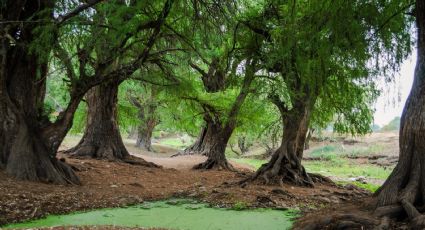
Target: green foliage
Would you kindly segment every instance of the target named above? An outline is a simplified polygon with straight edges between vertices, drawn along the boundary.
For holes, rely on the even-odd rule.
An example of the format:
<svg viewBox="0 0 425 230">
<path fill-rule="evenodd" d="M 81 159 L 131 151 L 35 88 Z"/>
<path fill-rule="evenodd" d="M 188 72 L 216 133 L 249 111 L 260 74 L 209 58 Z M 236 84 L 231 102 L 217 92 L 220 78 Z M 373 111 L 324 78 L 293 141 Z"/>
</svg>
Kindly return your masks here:
<svg viewBox="0 0 425 230">
<path fill-rule="evenodd" d="M 413 19 L 402 12 L 409 9 L 410 1 L 360 1 L 348 2 L 343 0 L 301 1 L 268 0 L 260 1 L 225 1 L 212 4 L 208 1 L 175 1 L 170 12 L 152 46 L 146 46 L 155 30 L 154 24 L 167 1 L 131 1 L 127 3 L 113 0 L 101 3 L 60 25 L 47 23 L 35 28 L 34 33 L 37 38 L 31 46 L 31 52 L 49 60 L 49 74 L 43 113 L 53 122 L 66 107 L 73 95 L 91 79 L 100 76 L 106 78 L 115 77 L 132 78 L 121 83 L 119 92 L 118 113 L 120 128 L 125 132 L 144 122 L 140 117 L 140 112 L 129 99 L 130 95 L 137 97 L 144 107 L 155 106 L 157 111 L 152 116 L 160 122 L 156 129 L 171 132 L 184 132 L 196 137 L 207 113 L 223 122 L 229 121 L 230 113 L 249 73 L 249 62 L 254 61 L 253 69 L 254 79 L 246 91 L 247 97 L 235 119 L 236 128 L 230 143 L 237 143 L 237 139 L 242 136 L 249 142 L 259 139 L 263 144 L 278 143 L 282 134 L 282 116 L 269 100 L 271 95 L 276 95 L 288 111 L 294 108 L 295 102 L 306 100 L 312 102 L 310 128 L 323 129 L 331 125 L 335 132 L 362 135 L 371 131 L 373 115 L 372 105 L 379 94 L 373 81 L 380 75 L 391 77 L 410 52 L 412 43 L 410 27 Z M 208 91 L 201 73 L 190 66 L 195 64 L 206 73 L 216 60 L 216 68 L 210 71 L 225 74 L 224 87 L 215 92 Z M 336 165 L 341 163 L 338 159 L 343 155 L 358 155 L 379 150 L 368 149 L 349 152 L 327 147 L 313 152 L 312 156 L 327 160 Z M 81 102 L 75 113 L 72 133 L 82 132 L 85 122 L 86 104 Z M 60 1 L 55 6 L 55 14 L 67 12 L 78 5 L 78 1 Z M 385 130 L 395 130 L 398 124 L 395 119 Z M 146 51 L 149 55 L 143 58 Z"/>
</svg>

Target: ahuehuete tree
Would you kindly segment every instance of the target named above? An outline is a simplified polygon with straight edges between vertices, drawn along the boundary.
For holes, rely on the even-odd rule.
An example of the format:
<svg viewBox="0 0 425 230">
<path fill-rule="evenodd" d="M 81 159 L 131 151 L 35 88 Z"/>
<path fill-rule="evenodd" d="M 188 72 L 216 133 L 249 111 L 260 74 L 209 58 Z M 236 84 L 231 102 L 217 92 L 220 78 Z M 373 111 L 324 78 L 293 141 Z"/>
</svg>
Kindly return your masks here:
<svg viewBox="0 0 425 230">
<path fill-rule="evenodd" d="M 399 162 L 389 177 L 380 189 L 376 193 L 377 207 L 375 214 L 379 216 L 388 216 L 393 217 L 401 214 L 406 213 L 411 221 L 411 227 L 415 229 L 421 229 L 425 228 L 425 216 L 420 213 L 424 204 L 425 192 L 425 185 L 424 180 L 425 176 L 423 168 L 425 165 L 425 139 L 424 135 L 425 131 L 425 58 L 425 1 L 421 0 L 416 0 L 414 14 L 415 12 L 417 31 L 417 59 L 412 88 L 405 105 L 401 118 L 399 144 L 400 149 Z"/>
<path fill-rule="evenodd" d="M 336 1 L 322 1 L 318 2 L 306 1 L 271 1 L 265 8 L 261 16 L 256 20 L 247 21 L 246 23 L 269 40 L 270 47 L 264 50 L 263 60 L 268 64 L 268 70 L 276 73 L 275 85 L 270 92 L 270 98 L 279 110 L 282 118 L 283 128 L 283 135 L 280 146 L 273 154 L 270 161 L 260 167 L 250 180 L 261 178 L 268 183 L 282 183 L 288 181 L 299 185 L 314 186 L 314 181 L 301 164 L 304 145 L 313 110 L 322 94 L 324 100 L 328 94 L 334 97 L 342 96 L 349 100 L 348 94 L 355 93 L 351 96 L 357 96 L 356 91 L 348 91 L 344 94 L 332 92 L 340 89 L 336 87 L 330 88 L 329 83 L 338 86 L 351 85 L 364 82 L 381 73 L 390 73 L 398 68 L 401 62 L 409 54 L 411 45 L 410 34 L 407 28 L 408 21 L 407 16 L 399 12 L 409 7 L 409 2 L 391 1 L 352 2 Z M 370 63 L 374 60 L 378 61 L 375 66 Z M 315 179 L 321 179 L 315 174 Z M 355 104 L 361 100 L 354 100 Z M 333 90 L 328 93 L 324 90 Z"/>
<path fill-rule="evenodd" d="M 410 221 L 410 229 L 425 229 L 425 215 L 422 214 L 424 205 L 425 188 L 423 167 L 425 163 L 424 145 L 425 141 L 424 137 L 425 127 L 424 117 L 425 111 L 425 1 L 419 0 L 414 3 L 415 7 L 412 13 L 416 17 L 417 37 L 417 59 L 412 88 L 408 97 L 402 113 L 400 128 L 399 145 L 400 151 L 398 164 L 383 185 L 378 189 L 374 195 L 373 200 L 367 202 L 376 205 L 372 216 L 343 215 L 328 217 L 325 219 L 320 218 L 312 223 L 305 225 L 303 229 L 322 229 L 324 225 L 339 226 L 343 225 L 347 228 L 357 228 L 390 229 L 390 218 L 403 218 L 408 217 Z M 381 218 L 380 221 L 375 218 Z"/>
<path fill-rule="evenodd" d="M 239 92 L 231 105 L 224 114 L 217 111 L 217 107 L 213 106 L 208 101 L 200 101 L 201 106 L 204 110 L 204 114 L 203 118 L 207 125 L 205 129 L 206 132 L 203 138 L 203 145 L 202 154 L 208 157 L 207 161 L 193 167 L 196 169 L 220 169 L 233 170 L 233 167 L 228 162 L 225 155 L 225 151 L 230 138 L 238 124 L 238 115 L 245 100 L 250 92 L 251 85 L 255 78 L 255 74 L 258 67 L 258 59 L 249 56 L 245 63 L 245 69 L 241 87 Z"/>
<path fill-rule="evenodd" d="M 139 92 L 128 92 L 127 97 L 131 104 L 137 109 L 137 113 L 136 132 L 137 134 L 136 147 L 140 148 L 147 151 L 153 151 L 152 146 L 152 135 L 155 127 L 158 125 L 159 121 L 158 113 L 157 109 L 160 102 L 159 94 L 160 89 L 159 86 L 143 84 L 143 93 Z"/>
<path fill-rule="evenodd" d="M 88 1 L 67 12 L 59 12 L 59 17 L 54 17 L 54 10 L 61 2 L 46 1 L 3 1 L 0 7 L 0 34 L 1 45 L 0 64 L 0 118 L 3 122 L 0 131 L 0 167 L 10 175 L 18 179 L 59 183 L 80 183 L 78 178 L 73 171 L 70 166 L 56 158 L 57 149 L 68 131 L 72 125 L 73 115 L 85 93 L 90 88 L 104 80 L 103 75 L 98 73 L 90 78 L 82 78 L 72 81 L 69 87 L 70 99 L 66 107 L 53 122 L 49 121 L 44 112 L 44 100 L 46 85 L 46 78 L 50 53 L 59 40 L 59 30 L 65 26 L 68 21 L 86 9 L 100 1 Z"/>
<path fill-rule="evenodd" d="M 123 69 L 119 72 L 111 72 L 111 74 L 121 74 L 121 76 L 110 76 L 113 80 L 95 87 L 86 94 L 86 99 L 88 108 L 86 125 L 83 137 L 77 145 L 66 152 L 74 156 L 85 156 L 118 160 L 124 160 L 125 162 L 149 165 L 154 165 L 140 160 L 129 159 L 130 155 L 125 147 L 119 130 L 117 112 L 118 89 L 120 84 L 131 76 L 143 66 L 150 62 L 159 52 L 155 45 L 160 38 L 162 27 L 171 10 L 173 1 L 146 2 L 132 1 L 128 4 L 119 1 L 101 5 L 95 9 L 96 13 L 91 16 L 96 23 L 101 23 L 103 26 L 93 27 L 89 34 L 90 37 L 97 37 L 95 44 L 90 40 L 86 39 L 86 44 L 81 48 L 81 44 L 76 44 L 78 53 L 86 55 L 89 60 L 88 65 L 96 72 L 103 72 L 107 69 L 116 66 Z M 154 15 L 147 12 L 159 12 Z M 83 74 L 85 70 L 80 70 L 79 74 Z"/>
</svg>

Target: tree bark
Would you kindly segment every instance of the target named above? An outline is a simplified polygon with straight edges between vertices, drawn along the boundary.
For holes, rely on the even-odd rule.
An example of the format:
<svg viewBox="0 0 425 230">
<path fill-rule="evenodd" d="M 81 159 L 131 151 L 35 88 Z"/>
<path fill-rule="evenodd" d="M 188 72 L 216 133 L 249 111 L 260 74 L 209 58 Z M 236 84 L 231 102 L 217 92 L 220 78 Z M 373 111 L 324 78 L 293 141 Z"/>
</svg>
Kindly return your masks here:
<svg viewBox="0 0 425 230">
<path fill-rule="evenodd" d="M 309 129 L 308 129 L 306 138 L 304 146 L 304 150 L 308 150 L 310 147 L 310 141 L 314 131 L 316 130 L 312 128 L 311 128 Z"/>
<path fill-rule="evenodd" d="M 200 132 L 195 142 L 196 143 L 194 143 L 185 149 L 184 150 L 181 154 L 180 152 L 179 155 L 190 155 L 199 154 L 204 151 L 205 147 L 204 147 L 206 143 L 205 142 L 206 139 L 211 139 L 206 136 L 207 134 L 208 125 L 202 127 Z"/>
<path fill-rule="evenodd" d="M 220 119 L 220 115 L 216 113 L 206 113 L 204 117 L 208 125 L 205 136 L 203 141 L 204 147 L 202 154 L 207 156 L 208 158 L 206 162 L 194 166 L 194 169 L 214 169 L 214 168 L 230 170 L 235 170 L 228 162 L 225 156 L 225 151 L 229 140 L 233 132 L 237 125 L 237 117 L 240 111 L 241 107 L 249 93 L 251 84 L 254 79 L 257 60 L 250 60 L 247 61 L 244 79 L 239 93 L 228 113 L 226 121 L 224 122 Z M 215 115 L 212 118 L 210 114 Z M 215 109 L 209 109 L 213 111 Z"/>
<path fill-rule="evenodd" d="M 207 131 L 205 135 L 208 139 L 203 139 L 202 151 L 199 153 L 208 157 L 207 161 L 200 164 L 194 166 L 194 169 L 215 169 L 234 170 L 231 164 L 229 164 L 225 156 L 225 152 L 227 144 L 232 134 L 234 127 L 224 125 L 220 122 L 209 122 L 208 125 Z"/>
<path fill-rule="evenodd" d="M 209 93 L 214 93 L 219 92 L 224 90 L 228 87 L 226 83 L 227 75 L 222 68 L 219 57 L 214 57 L 210 63 L 205 63 L 209 65 L 208 72 L 203 71 L 200 67 L 193 63 L 189 63 L 190 66 L 201 74 L 201 77 L 205 91 Z M 216 126 L 221 126 L 217 123 L 221 123 L 219 120 L 213 121 L 207 113 L 204 117 L 205 124 L 201 129 L 199 134 L 195 143 L 188 147 L 182 152 L 175 155 L 187 155 L 200 154 L 204 155 L 205 153 L 210 151 L 208 146 L 212 146 L 211 142 L 213 138 L 214 139 L 212 131 L 209 131 L 209 127 Z M 218 117 L 218 114 L 214 114 L 214 116 Z"/>
<path fill-rule="evenodd" d="M 45 78 L 47 71 L 47 58 L 30 51 L 28 45 L 35 41 L 34 29 L 39 25 L 30 23 L 17 24 L 16 21 L 24 21 L 51 20 L 52 15 L 53 1 L 6 1 L 1 7 L 1 19 L 9 22 L 0 24 L 0 30 L 1 51 L 0 58 L 0 119 L 2 123 L 0 131 L 0 167 L 6 170 L 8 174 L 18 179 L 66 184 L 68 183 L 79 184 L 80 181 L 69 165 L 56 158 L 56 152 L 59 145 L 72 124 L 68 115 L 72 114 L 78 103 L 78 95 L 72 98 L 67 110 L 54 124 L 50 123 L 46 117 L 42 114 L 46 83 Z"/>
<path fill-rule="evenodd" d="M 425 195 L 425 92 L 425 1 L 416 1 L 416 20 L 418 31 L 418 39 L 417 60 L 413 85 L 402 114 L 400 127 L 399 144 L 400 152 L 398 164 L 384 184 L 376 193 L 377 203 L 377 207 L 376 212 L 378 213 L 386 207 L 393 206 L 403 207 L 405 212 L 411 220 L 412 228 L 417 229 L 421 229 L 425 228 L 425 216 L 419 213 L 418 209 L 423 210 Z"/>
<path fill-rule="evenodd" d="M 156 118 L 154 116 L 154 111 L 151 111 L 147 117 L 144 115 L 139 115 L 139 117 L 142 123 L 138 126 L 138 134 L 136 143 L 136 147 L 149 151 L 153 151 L 152 146 L 152 137 L 153 131 L 158 122 Z M 143 111 L 139 111 L 139 113 L 143 113 Z"/>
<path fill-rule="evenodd" d="M 118 81 L 112 81 L 94 87 L 87 92 L 86 97 L 88 108 L 85 132 L 81 140 L 75 147 L 64 152 L 75 157 L 89 157 L 99 159 L 103 159 L 123 161 L 128 163 L 149 166 L 156 166 L 154 163 L 147 162 L 140 158 L 131 157 L 124 144 L 120 132 L 118 122 L 117 112 L 118 90 L 120 82 Z"/>
<path fill-rule="evenodd" d="M 151 86 L 149 95 L 142 95 L 148 98 L 143 100 L 137 96 L 133 95 L 128 95 L 128 98 L 132 105 L 136 107 L 138 111 L 138 118 L 140 123 L 137 128 L 137 134 L 136 147 L 149 151 L 153 151 L 152 146 L 152 137 L 153 131 L 155 127 L 159 122 L 156 114 L 157 104 L 157 89 L 153 86 Z"/>
<path fill-rule="evenodd" d="M 277 99 L 272 100 L 275 105 L 279 108 L 283 122 L 283 134 L 280 147 L 274 152 L 269 162 L 261 166 L 250 180 L 254 180 L 261 177 L 265 180 L 266 184 L 274 183 L 281 184 L 284 182 L 288 181 L 301 186 L 313 186 L 314 184 L 312 179 L 301 163 L 310 117 L 314 102 L 314 97 L 304 97 L 298 99 L 290 110 L 286 109 L 284 102 Z"/>
<path fill-rule="evenodd" d="M 112 160 L 128 158 L 129 154 L 124 145 L 119 129 L 117 118 L 117 99 L 119 82 L 111 82 L 105 84 L 99 85 L 89 90 L 86 95 L 86 99 L 88 107 L 86 125 L 84 134 L 77 146 L 67 151 L 69 153 L 74 156 L 87 156 L 95 158 L 103 158 Z"/>
</svg>

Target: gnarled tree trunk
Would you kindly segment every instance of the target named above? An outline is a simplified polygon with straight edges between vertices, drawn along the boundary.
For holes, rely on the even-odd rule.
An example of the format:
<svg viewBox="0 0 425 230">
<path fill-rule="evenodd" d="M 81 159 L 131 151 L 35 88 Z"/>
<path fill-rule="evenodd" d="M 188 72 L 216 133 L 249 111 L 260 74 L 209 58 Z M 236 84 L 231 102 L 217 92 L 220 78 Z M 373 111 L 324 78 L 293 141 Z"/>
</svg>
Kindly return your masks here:
<svg viewBox="0 0 425 230">
<path fill-rule="evenodd" d="M 177 154 L 174 156 L 183 155 L 187 155 L 200 154 L 204 155 L 210 151 L 210 146 L 213 146 L 212 142 L 214 138 L 215 132 L 210 129 L 216 129 L 213 127 L 217 127 L 221 126 L 220 115 L 213 109 L 210 111 L 206 111 L 206 113 L 216 113 L 212 115 L 216 117 L 216 120 L 212 120 L 209 114 L 205 114 L 204 117 L 205 124 L 201 129 L 199 134 L 195 143 L 185 149 L 184 151 Z M 205 63 L 209 65 L 208 72 L 203 71 L 200 67 L 193 63 L 190 63 L 190 66 L 201 74 L 201 78 L 206 92 L 210 93 L 214 93 L 219 92 L 225 90 L 227 86 L 226 83 L 227 75 L 223 70 L 219 58 L 215 57 L 210 63 Z M 203 105 L 204 108 L 209 108 L 209 105 Z"/>
<path fill-rule="evenodd" d="M 204 119 L 205 121 L 205 126 L 201 128 L 201 131 L 195 143 L 188 147 L 181 153 L 178 155 L 195 155 L 193 154 L 207 155 L 207 153 L 211 151 L 211 147 L 214 146 L 215 139 L 219 138 L 219 136 L 220 130 L 223 125 L 219 118 L 217 117 L 214 121 L 207 116 L 206 115 Z"/>
<path fill-rule="evenodd" d="M 204 139 L 202 152 L 199 153 L 208 157 L 207 161 L 195 166 L 194 165 L 194 169 L 218 169 L 233 170 L 233 168 L 228 162 L 225 156 L 225 152 L 227 144 L 232 134 L 234 127 L 228 126 L 229 125 L 224 125 L 220 122 L 208 122 L 207 132 L 205 135 L 209 139 Z"/>
<path fill-rule="evenodd" d="M 86 97 L 88 108 L 87 119 L 85 131 L 83 136 L 79 143 L 74 147 L 64 152 L 66 153 L 75 156 L 91 157 L 100 159 L 119 160 L 129 163 L 147 166 L 156 166 L 154 163 L 147 162 L 140 158 L 131 157 L 124 144 L 120 132 L 117 117 L 117 106 L 119 81 L 112 81 L 94 87 L 87 92 Z"/>
<path fill-rule="evenodd" d="M 138 132 L 137 136 L 136 147 L 149 151 L 153 151 L 152 146 L 152 137 L 153 131 L 158 122 L 153 116 L 151 116 L 145 119 L 141 119 L 142 123 L 138 126 L 137 132 Z"/>
<path fill-rule="evenodd" d="M 314 99 L 306 97 L 296 101 L 291 109 L 287 110 L 283 102 L 279 100 L 273 100 L 274 104 L 279 108 L 283 122 L 283 134 L 280 147 L 274 152 L 269 162 L 262 165 L 250 180 L 256 179 L 260 177 L 264 179 L 267 184 L 272 183 L 282 184 L 285 180 L 301 186 L 313 186 L 313 181 L 302 165 L 301 163 L 303 151 L 307 133 L 309 121 Z"/>
<path fill-rule="evenodd" d="M 105 84 L 99 85 L 89 90 L 86 95 L 86 99 L 88 107 L 86 127 L 84 134 L 77 146 L 67 151 L 67 152 L 74 156 L 87 156 L 95 158 L 116 159 L 123 159 L 128 158 L 129 154 L 124 145 L 119 129 L 117 118 L 117 99 L 119 82 L 111 82 Z"/>
<path fill-rule="evenodd" d="M 212 169 L 216 168 L 229 170 L 233 170 L 233 168 L 227 161 L 225 154 L 227 144 L 233 132 L 237 125 L 237 117 L 240 111 L 241 107 L 249 93 L 251 84 L 254 79 L 257 60 L 248 60 L 246 66 L 245 74 L 241 89 L 230 110 L 227 115 L 227 119 L 225 122 L 221 121 L 219 116 L 213 113 L 216 117 L 211 117 L 207 112 L 204 118 L 208 124 L 206 136 L 209 139 L 204 139 L 204 147 L 203 154 L 208 157 L 207 161 L 195 166 L 194 169 Z"/>
<path fill-rule="evenodd" d="M 159 120 L 156 115 L 157 103 L 157 90 L 154 86 L 150 86 L 150 95 L 142 95 L 148 97 L 147 100 L 143 100 L 137 96 L 133 95 L 128 95 L 129 100 L 133 106 L 137 107 L 138 113 L 138 118 L 140 123 L 137 128 L 137 134 L 136 147 L 149 151 L 153 151 L 151 142 L 153 131 L 155 127 L 159 122 Z"/>
<path fill-rule="evenodd" d="M 33 29 L 37 28 L 38 24 L 24 23 L 14 23 L 24 21 L 51 20 L 53 3 L 48 1 L 7 1 L 1 4 L 1 19 L 8 22 L 0 24 L 0 39 L 1 43 L 0 64 L 0 119 L 2 123 L 0 130 L 0 165 L 9 175 L 22 180 L 40 181 L 64 184 L 70 183 L 79 185 L 80 181 L 69 165 L 56 158 L 56 151 L 70 127 L 72 123 L 72 115 L 78 105 L 79 99 L 78 95 L 72 96 L 71 101 L 66 111 L 59 116 L 57 122 L 51 123 L 42 115 L 45 90 L 45 77 L 47 73 L 47 60 L 30 51 L 28 46 L 34 39 Z"/>
<path fill-rule="evenodd" d="M 399 143 L 400 150 L 399 161 L 397 165 L 382 187 L 376 192 L 377 200 L 377 205 L 376 214 L 389 214 L 382 211 L 388 209 L 388 207 L 393 207 L 393 211 L 397 212 L 403 209 L 411 220 L 412 228 L 421 229 L 425 229 L 425 215 L 421 214 L 425 203 L 425 1 L 419 0 L 416 3 L 416 15 L 418 31 L 418 54 L 413 85 L 409 96 L 406 102 L 401 119 Z"/>
<path fill-rule="evenodd" d="M 195 142 L 184 150 L 183 152 L 179 153 L 179 155 L 187 155 L 200 154 L 205 148 L 204 149 L 205 144 L 205 140 L 209 138 L 206 137 L 207 133 L 208 125 L 202 127 L 200 132 Z"/>
</svg>

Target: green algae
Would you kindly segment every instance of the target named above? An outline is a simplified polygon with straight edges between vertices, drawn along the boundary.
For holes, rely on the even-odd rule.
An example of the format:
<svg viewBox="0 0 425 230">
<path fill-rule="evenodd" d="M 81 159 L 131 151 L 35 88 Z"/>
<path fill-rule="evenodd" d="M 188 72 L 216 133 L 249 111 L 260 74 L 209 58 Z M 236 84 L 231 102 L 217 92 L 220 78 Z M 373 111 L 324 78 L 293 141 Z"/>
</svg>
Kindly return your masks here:
<svg viewBox="0 0 425 230">
<path fill-rule="evenodd" d="M 215 230 L 224 229 L 229 230 L 238 229 L 265 229 L 269 230 L 278 229 L 289 229 L 292 225 L 292 219 L 298 214 L 290 210 L 285 211 L 270 209 L 251 209 L 240 211 L 235 210 L 209 207 L 207 204 L 201 203 L 191 200 L 184 200 L 180 199 L 152 202 L 146 202 L 142 204 L 123 208 L 102 209 L 86 212 L 79 212 L 66 215 L 51 215 L 46 218 L 32 221 L 4 226 L 5 229 L 16 228 L 33 228 L 63 226 L 69 226 L 106 225 L 132 227 L 155 227 L 171 229 L 187 229 L 194 230 L 203 229 Z"/>
</svg>

